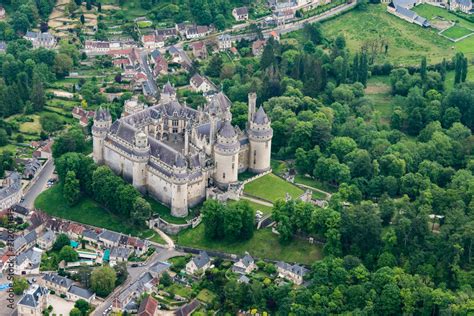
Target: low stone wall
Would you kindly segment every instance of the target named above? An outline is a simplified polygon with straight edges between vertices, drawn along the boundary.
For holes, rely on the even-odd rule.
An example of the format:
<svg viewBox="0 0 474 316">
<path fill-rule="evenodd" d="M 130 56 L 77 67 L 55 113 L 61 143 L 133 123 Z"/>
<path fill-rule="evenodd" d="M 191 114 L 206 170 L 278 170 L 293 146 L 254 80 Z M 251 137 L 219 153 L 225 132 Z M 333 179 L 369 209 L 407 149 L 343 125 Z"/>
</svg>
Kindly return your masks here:
<svg viewBox="0 0 474 316">
<path fill-rule="evenodd" d="M 243 181 L 242 182 L 243 186 L 244 185 L 257 179 L 266 175 L 270 173 L 272 173 L 272 169 L 269 170 L 261 173 L 260 173 L 254 176 Z"/>
<path fill-rule="evenodd" d="M 190 220 L 185 224 L 178 224 L 170 223 L 159 217 L 154 219 L 150 219 L 149 222 L 149 228 L 153 229 L 155 227 L 170 235 L 176 235 L 183 230 L 190 228 L 195 228 L 201 221 L 201 215 Z"/>
</svg>

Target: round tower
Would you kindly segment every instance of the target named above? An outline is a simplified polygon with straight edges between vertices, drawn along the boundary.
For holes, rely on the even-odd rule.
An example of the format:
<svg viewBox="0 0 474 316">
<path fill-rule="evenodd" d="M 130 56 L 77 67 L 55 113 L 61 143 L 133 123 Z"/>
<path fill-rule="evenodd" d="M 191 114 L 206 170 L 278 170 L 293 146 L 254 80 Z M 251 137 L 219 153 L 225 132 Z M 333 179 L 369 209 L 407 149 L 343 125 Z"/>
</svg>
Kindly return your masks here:
<svg viewBox="0 0 474 316">
<path fill-rule="evenodd" d="M 181 154 L 176 155 L 173 171 L 171 191 L 171 215 L 178 217 L 186 217 L 188 214 L 188 182 L 187 165 L 185 157 Z"/>
<path fill-rule="evenodd" d="M 271 155 L 271 142 L 273 135 L 273 131 L 271 127 L 271 124 L 262 106 L 253 116 L 249 123 L 248 134 L 250 147 L 249 154 L 249 169 L 251 172 L 260 173 L 269 170 L 271 167 L 270 163 Z"/>
<path fill-rule="evenodd" d="M 238 169 L 239 165 L 238 160 L 240 145 L 236 131 L 229 121 L 225 121 L 217 134 L 217 141 L 214 147 L 214 152 L 215 170 L 214 179 L 217 185 L 222 188 L 227 188 L 229 183 L 233 183 L 238 181 Z"/>
<path fill-rule="evenodd" d="M 146 193 L 146 184 L 147 172 L 146 168 L 149 158 L 150 147 L 149 147 L 147 134 L 143 131 L 140 131 L 135 134 L 133 153 L 132 163 L 133 161 L 133 186 L 142 193 Z"/>
<path fill-rule="evenodd" d="M 112 124 L 112 118 L 108 110 L 101 107 L 95 112 L 93 125 L 92 129 L 93 141 L 93 158 L 96 163 L 101 164 L 104 162 L 104 142 L 107 134 Z"/>
</svg>

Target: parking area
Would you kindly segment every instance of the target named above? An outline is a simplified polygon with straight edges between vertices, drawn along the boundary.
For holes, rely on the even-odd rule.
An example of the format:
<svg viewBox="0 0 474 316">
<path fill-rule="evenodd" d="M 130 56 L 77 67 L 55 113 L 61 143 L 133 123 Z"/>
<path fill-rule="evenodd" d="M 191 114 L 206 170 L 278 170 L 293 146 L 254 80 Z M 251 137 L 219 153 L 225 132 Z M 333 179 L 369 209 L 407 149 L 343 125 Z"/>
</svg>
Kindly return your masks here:
<svg viewBox="0 0 474 316">
<path fill-rule="evenodd" d="M 74 303 L 61 298 L 59 296 L 55 295 L 50 295 L 50 305 L 54 307 L 53 308 L 52 314 L 54 315 L 61 316 L 68 316 L 70 312 L 73 308 L 74 307 Z"/>
</svg>

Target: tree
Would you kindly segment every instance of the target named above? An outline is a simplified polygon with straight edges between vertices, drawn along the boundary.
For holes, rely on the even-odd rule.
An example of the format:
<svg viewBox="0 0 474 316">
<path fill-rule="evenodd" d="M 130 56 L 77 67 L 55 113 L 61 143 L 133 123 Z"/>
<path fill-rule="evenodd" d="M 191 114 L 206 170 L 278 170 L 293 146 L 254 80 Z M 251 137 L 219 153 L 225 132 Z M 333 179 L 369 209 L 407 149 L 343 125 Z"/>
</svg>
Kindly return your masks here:
<svg viewBox="0 0 474 316">
<path fill-rule="evenodd" d="M 3 129 L 0 129 L 0 146 L 5 146 L 8 142 L 8 136 L 7 132 Z"/>
<path fill-rule="evenodd" d="M 12 284 L 13 292 L 17 295 L 22 295 L 25 290 L 29 287 L 29 285 L 26 279 L 21 277 L 14 277 L 13 280 L 13 286 Z"/>
<path fill-rule="evenodd" d="M 207 75 L 211 77 L 219 77 L 222 69 L 223 63 L 221 56 L 218 54 L 214 54 L 211 58 L 209 64 L 206 69 L 206 75 Z"/>
<path fill-rule="evenodd" d="M 78 254 L 71 246 L 67 245 L 61 249 L 61 250 L 59 254 L 60 260 L 64 260 L 66 262 L 74 262 L 78 260 Z"/>
<path fill-rule="evenodd" d="M 68 171 L 66 175 L 66 176 L 63 188 L 63 195 L 68 204 L 72 206 L 76 204 L 80 199 L 80 193 L 81 195 L 80 187 L 80 183 L 78 179 L 77 180 L 76 175 L 74 171 Z"/>
<path fill-rule="evenodd" d="M 61 78 L 66 76 L 72 68 L 73 66 L 73 60 L 67 55 L 63 53 L 62 53 L 55 55 L 55 59 L 53 69 L 56 75 Z"/>
<path fill-rule="evenodd" d="M 91 289 L 101 297 L 105 297 L 111 293 L 115 287 L 116 277 L 117 279 L 116 273 L 114 269 L 108 266 L 105 266 L 94 269 L 91 275 Z"/>
<path fill-rule="evenodd" d="M 167 272 L 164 272 L 161 276 L 160 280 L 160 284 L 161 284 L 165 287 L 167 287 L 171 285 L 172 284 L 172 280 L 170 276 Z"/>
<path fill-rule="evenodd" d="M 33 105 L 33 109 L 36 113 L 42 110 L 45 104 L 45 94 L 43 84 L 40 79 L 38 75 L 37 76 L 35 72 L 33 79 L 30 97 L 31 101 Z"/>
<path fill-rule="evenodd" d="M 420 75 L 423 82 L 425 82 L 427 77 L 427 61 L 425 56 L 423 56 L 421 61 L 420 70 Z"/>
<path fill-rule="evenodd" d="M 147 201 L 143 198 L 139 196 L 138 196 L 133 203 L 133 209 L 132 207 L 131 217 L 136 224 L 138 224 L 142 223 L 146 220 L 149 219 L 152 213 L 152 209 L 149 202 Z"/>
<path fill-rule="evenodd" d="M 52 248 L 53 251 L 59 251 L 65 246 L 71 245 L 70 244 L 70 240 L 67 235 L 63 234 L 59 234 Z"/>
<path fill-rule="evenodd" d="M 81 299 L 77 300 L 74 306 L 76 308 L 80 311 L 82 316 L 87 316 L 89 311 L 91 307 L 89 303 L 85 300 L 84 299 Z"/>
<path fill-rule="evenodd" d="M 59 130 L 63 127 L 65 123 L 61 117 L 58 114 L 46 112 L 47 113 L 42 113 L 40 117 L 40 122 L 43 130 L 49 133 L 52 133 Z"/>
<path fill-rule="evenodd" d="M 72 316 L 83 316 L 84 314 L 76 307 L 75 307 L 71 310 L 69 315 Z"/>
</svg>

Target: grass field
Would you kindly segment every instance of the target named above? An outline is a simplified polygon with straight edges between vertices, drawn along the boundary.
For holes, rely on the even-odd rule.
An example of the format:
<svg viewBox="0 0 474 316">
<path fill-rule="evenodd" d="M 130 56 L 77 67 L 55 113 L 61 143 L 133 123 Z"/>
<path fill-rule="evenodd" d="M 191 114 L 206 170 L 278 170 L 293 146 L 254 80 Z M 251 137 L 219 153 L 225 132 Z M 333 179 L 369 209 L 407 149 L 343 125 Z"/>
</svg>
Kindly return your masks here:
<svg viewBox="0 0 474 316">
<path fill-rule="evenodd" d="M 62 185 L 58 184 L 40 194 L 35 201 L 35 207 L 53 216 L 75 221 L 82 223 L 108 229 L 126 234 L 139 235 L 141 231 L 140 229 L 131 225 L 128 219 L 121 218 L 111 213 L 103 208 L 90 198 L 82 198 L 80 202 L 74 206 L 67 205 L 62 194 Z"/>
<path fill-rule="evenodd" d="M 273 174 L 268 174 L 253 181 L 245 185 L 244 192 L 250 195 L 265 199 L 273 202 L 281 198 L 285 199 L 286 193 L 289 193 L 291 197 L 296 198 L 303 194 L 305 192 L 296 186 L 284 180 Z"/>
<path fill-rule="evenodd" d="M 470 34 L 473 33 L 471 30 L 464 27 L 458 25 L 454 25 L 454 26 L 447 29 L 441 33 L 443 35 L 454 40 L 455 40 Z"/>
<path fill-rule="evenodd" d="M 170 210 L 169 208 L 150 197 L 146 197 L 146 199 L 150 204 L 155 214 L 159 214 L 161 218 L 170 223 L 179 224 L 185 224 L 187 219 L 191 219 L 192 217 L 193 216 L 189 216 L 184 218 L 179 218 L 175 217 L 170 214 Z"/>
<path fill-rule="evenodd" d="M 333 193 L 337 191 L 337 188 L 330 186 L 327 185 L 321 182 L 316 179 L 301 175 L 297 174 L 295 177 L 295 183 L 298 183 L 317 188 L 326 192 L 328 192 Z"/>
<path fill-rule="evenodd" d="M 299 240 L 295 240 L 287 245 L 281 245 L 278 240 L 278 235 L 271 232 L 271 229 L 263 229 L 256 231 L 253 238 L 247 241 L 233 243 L 225 241 L 211 241 L 204 238 L 204 225 L 202 224 L 194 229 L 184 231 L 177 236 L 176 240 L 179 245 L 192 247 L 209 250 L 223 251 L 223 252 L 241 255 L 248 251 L 252 256 L 274 260 L 281 260 L 289 262 L 298 262 L 306 264 L 311 264 L 315 261 L 321 259 L 321 250 L 318 246 L 309 244 L 307 241 Z"/>
<path fill-rule="evenodd" d="M 365 97 L 372 101 L 375 110 L 380 112 L 381 119 L 383 123 L 389 123 L 393 110 L 391 88 L 389 80 L 389 76 L 374 76 L 369 79 L 367 83 L 367 87 L 365 90 Z"/>
<path fill-rule="evenodd" d="M 33 120 L 33 122 L 27 122 L 23 123 L 20 125 L 19 130 L 21 133 L 30 134 L 37 134 L 39 135 L 41 131 L 41 126 L 39 118 L 39 115 L 32 115 L 30 116 Z"/>
<path fill-rule="evenodd" d="M 322 23 L 322 28 L 325 35 L 333 38 L 340 34 L 344 35 L 346 39 L 347 45 L 351 52 L 355 52 L 360 51 L 361 46 L 365 43 L 381 43 L 386 40 L 388 47 L 387 55 L 384 52 L 384 48 L 380 47 L 379 52 L 375 58 L 376 63 L 388 61 L 398 65 L 418 65 L 422 56 L 426 56 L 430 63 L 439 62 L 444 58 L 448 59 L 458 51 L 463 51 L 466 55 L 474 57 L 474 38 L 470 37 L 457 43 L 453 43 L 447 39 L 437 35 L 435 29 L 424 29 L 416 25 L 407 22 L 386 12 L 386 5 L 369 5 L 366 11 L 353 10 L 336 18 Z M 417 9 L 424 7 L 418 6 Z M 425 17 L 429 17 L 419 14 Z"/>
<path fill-rule="evenodd" d="M 441 17 L 449 21 L 454 21 L 461 26 L 470 29 L 474 29 L 474 23 L 463 19 L 459 17 L 447 10 L 443 8 L 438 7 L 426 4 L 420 4 L 412 9 L 421 16 L 429 20 L 431 20 L 436 17 Z"/>
<path fill-rule="evenodd" d="M 447 90 L 451 90 L 454 86 L 454 71 L 451 71 L 446 74 L 445 85 L 445 89 Z M 468 68 L 467 76 L 466 81 L 473 82 L 474 82 L 474 65 L 470 65 Z"/>
<path fill-rule="evenodd" d="M 268 206 L 253 202 L 254 201 L 245 200 L 255 212 L 258 210 L 262 212 L 264 214 L 270 214 L 272 211 L 272 207 Z M 232 201 L 228 202 L 231 204 L 237 202 Z"/>
</svg>

